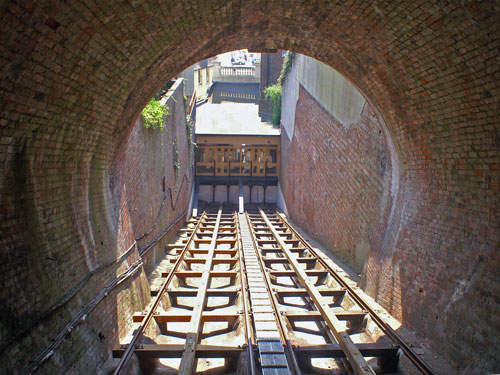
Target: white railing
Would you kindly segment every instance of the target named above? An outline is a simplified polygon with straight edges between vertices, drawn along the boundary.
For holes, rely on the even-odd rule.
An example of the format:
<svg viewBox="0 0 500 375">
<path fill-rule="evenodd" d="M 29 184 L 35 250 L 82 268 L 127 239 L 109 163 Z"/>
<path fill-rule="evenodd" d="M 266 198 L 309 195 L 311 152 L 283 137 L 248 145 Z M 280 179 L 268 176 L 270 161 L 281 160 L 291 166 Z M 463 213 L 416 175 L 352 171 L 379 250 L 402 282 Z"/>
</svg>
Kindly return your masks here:
<svg viewBox="0 0 500 375">
<path fill-rule="evenodd" d="M 239 83 L 247 82 L 251 83 L 260 82 L 260 64 L 255 64 L 255 66 L 221 66 L 220 62 L 215 62 L 213 66 L 213 82 L 241 82 Z"/>
<path fill-rule="evenodd" d="M 234 67 L 221 67 L 220 70 L 220 75 L 224 77 L 237 76 L 237 77 L 242 76 L 255 76 L 255 67 L 242 67 L 236 66 Z"/>
</svg>

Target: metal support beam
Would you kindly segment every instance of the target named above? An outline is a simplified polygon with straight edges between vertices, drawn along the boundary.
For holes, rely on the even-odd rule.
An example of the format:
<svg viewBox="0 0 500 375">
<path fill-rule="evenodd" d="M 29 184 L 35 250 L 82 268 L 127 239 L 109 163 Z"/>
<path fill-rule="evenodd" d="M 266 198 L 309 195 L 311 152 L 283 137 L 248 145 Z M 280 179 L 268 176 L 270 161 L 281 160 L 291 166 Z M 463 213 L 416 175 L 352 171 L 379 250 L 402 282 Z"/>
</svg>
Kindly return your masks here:
<svg viewBox="0 0 500 375">
<path fill-rule="evenodd" d="M 185 245 L 184 245 L 182 253 L 178 257 L 168 276 L 162 284 L 159 290 L 159 295 L 148 308 L 142 323 L 135 332 L 133 337 L 124 351 L 123 355 L 113 374 L 114 375 L 118 375 L 122 374 L 126 371 L 139 339 L 142 335 L 145 328 L 153 318 L 153 314 L 154 314 L 161 301 L 161 297 L 166 290 L 173 278 L 175 272 L 182 260 L 194 238 L 196 233 L 200 226 L 200 224 L 205 216 L 205 213 L 203 213 L 197 223 Z"/>
<path fill-rule="evenodd" d="M 192 216 L 195 217 L 198 215 L 198 206 L 199 194 L 199 190 L 200 182 L 198 178 L 196 178 L 195 183 L 193 199 L 193 203 Z"/>
<path fill-rule="evenodd" d="M 244 200 L 243 183 L 241 177 L 239 180 L 239 213 L 243 213 L 244 211 Z"/>
<path fill-rule="evenodd" d="M 187 333 L 185 347 L 182 356 L 179 370 L 179 374 L 189 375 L 194 373 L 195 368 L 196 350 L 200 327 L 202 319 L 202 314 L 207 296 L 210 274 L 213 262 L 214 254 L 217 242 L 218 229 L 221 221 L 222 211 L 222 205 L 218 211 L 217 217 L 213 231 L 212 238 L 210 243 L 202 278 L 201 279 L 200 288 L 197 293 L 197 299 L 198 303 L 194 306 L 190 323 L 189 332 Z"/>
<path fill-rule="evenodd" d="M 263 210 L 259 208 L 260 215 L 264 220 L 282 249 L 284 254 L 288 260 L 290 265 L 296 273 L 298 278 L 307 291 L 309 295 L 324 318 L 333 335 L 344 351 L 349 362 L 357 375 L 375 375 L 374 370 L 370 367 L 357 347 L 352 341 L 349 335 L 335 315 L 331 310 L 327 301 L 316 287 L 300 264 L 293 255 L 285 241 L 281 237 L 267 217 Z"/>
</svg>

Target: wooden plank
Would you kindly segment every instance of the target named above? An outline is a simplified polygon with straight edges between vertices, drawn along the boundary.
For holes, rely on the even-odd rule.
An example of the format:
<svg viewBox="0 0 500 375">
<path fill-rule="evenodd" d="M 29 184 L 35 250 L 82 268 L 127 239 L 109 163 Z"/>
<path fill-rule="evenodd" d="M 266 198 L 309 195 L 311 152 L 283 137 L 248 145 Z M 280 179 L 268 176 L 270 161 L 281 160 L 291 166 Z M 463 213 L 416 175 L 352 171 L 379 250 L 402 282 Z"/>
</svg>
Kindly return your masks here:
<svg viewBox="0 0 500 375">
<path fill-rule="evenodd" d="M 274 288 L 275 292 L 278 296 L 283 297 L 305 297 L 309 296 L 308 290 L 304 288 L 291 289 L 279 288 Z M 343 289 L 317 289 L 320 295 L 324 297 L 333 297 L 340 298 L 344 296 L 347 290 Z"/>
<path fill-rule="evenodd" d="M 316 345 L 310 346 L 298 345 L 293 347 L 296 354 L 303 355 L 308 358 L 345 358 L 346 356 L 341 345 L 335 344 L 326 344 L 322 345 Z M 392 344 L 365 343 L 363 344 L 355 344 L 358 351 L 365 357 L 392 357 L 396 355 L 399 348 L 399 346 Z"/>
<path fill-rule="evenodd" d="M 293 311 L 286 311 L 282 314 L 291 321 L 322 321 L 323 317 L 319 311 L 305 311 L 299 312 Z M 367 312 L 336 312 L 335 315 L 337 319 L 347 321 L 358 320 L 362 320 L 367 316 Z"/>
<path fill-rule="evenodd" d="M 288 271 L 284 270 L 285 271 L 278 270 L 280 271 L 274 270 L 270 270 L 269 273 L 274 276 L 279 277 L 291 277 L 296 276 L 296 273 L 292 270 Z M 330 273 L 329 272 L 325 270 L 306 270 L 306 274 L 309 276 L 315 276 L 322 277 L 326 276 Z"/>
<path fill-rule="evenodd" d="M 183 344 L 140 344 L 136 346 L 134 353 L 141 357 L 152 358 L 181 358 L 185 348 Z M 231 347 L 207 345 L 196 345 L 194 349 L 194 354 L 195 358 L 224 358 L 237 357 L 246 349 L 245 346 Z M 113 358 L 121 358 L 127 345 L 123 345 L 113 349 Z"/>
<path fill-rule="evenodd" d="M 212 253 L 212 258 L 209 258 L 214 261 L 210 263 L 214 264 L 233 264 L 235 263 L 240 259 L 236 258 L 213 258 L 213 254 Z M 209 260 L 208 256 L 205 258 L 200 258 L 186 257 L 182 260 L 188 264 L 202 264 Z"/>
<path fill-rule="evenodd" d="M 262 257 L 263 261 L 267 264 L 280 264 L 289 263 L 289 260 L 286 258 L 266 258 Z M 299 257 L 293 259 L 299 263 L 313 264 L 317 262 L 317 258 L 305 257 Z"/>
<path fill-rule="evenodd" d="M 176 273 L 175 271 L 175 276 L 180 277 L 178 278 L 197 277 L 201 277 L 203 273 L 200 271 L 177 271 Z M 210 273 L 210 277 L 236 277 L 237 273 L 237 271 L 211 271 Z M 162 272 L 162 277 L 164 277 L 168 276 L 169 272 Z"/>
<path fill-rule="evenodd" d="M 229 288 L 225 289 L 206 289 L 205 294 L 209 297 L 231 297 L 235 295 L 239 290 L 239 288 L 234 288 L 230 289 Z M 200 289 L 186 289 L 184 290 L 168 290 L 165 292 L 174 297 L 197 297 Z"/>
<path fill-rule="evenodd" d="M 302 284 L 307 290 L 311 298 L 315 303 L 316 307 L 324 317 L 327 324 L 337 341 L 341 346 L 344 351 L 349 362 L 357 375 L 375 375 L 374 371 L 368 364 L 359 350 L 352 341 L 349 335 L 343 326 L 331 310 L 328 302 L 320 293 L 301 265 L 297 262 L 288 248 L 287 244 L 291 244 L 295 247 L 299 246 L 300 240 L 282 240 L 272 225 L 266 214 L 259 208 L 260 214 L 272 231 L 275 238 L 283 249 L 283 254 L 288 258 L 290 266 L 293 268 Z"/>
<path fill-rule="evenodd" d="M 216 313 L 210 312 L 203 312 L 201 318 L 201 322 L 228 322 L 233 323 L 242 315 L 240 314 Z M 156 314 L 152 316 L 158 323 L 175 322 L 190 322 L 192 314 L 184 314 L 167 313 L 163 314 Z M 133 315 L 133 322 L 140 322 L 144 319 L 145 315 L 141 313 L 137 313 Z"/>
</svg>

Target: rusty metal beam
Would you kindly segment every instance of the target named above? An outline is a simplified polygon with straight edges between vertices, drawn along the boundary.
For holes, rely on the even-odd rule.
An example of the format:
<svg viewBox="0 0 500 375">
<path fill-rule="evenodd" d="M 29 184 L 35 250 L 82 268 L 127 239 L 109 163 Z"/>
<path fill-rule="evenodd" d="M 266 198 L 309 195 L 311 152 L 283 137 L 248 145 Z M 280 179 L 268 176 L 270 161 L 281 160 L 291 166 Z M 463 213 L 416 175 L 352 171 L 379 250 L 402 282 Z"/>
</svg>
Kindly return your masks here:
<svg viewBox="0 0 500 375">
<path fill-rule="evenodd" d="M 350 297 L 362 308 L 368 312 L 371 318 L 388 337 L 399 345 L 401 350 L 408 358 L 419 370 L 423 375 L 434 375 L 433 371 L 414 350 L 407 345 L 391 326 L 384 321 L 354 290 L 343 278 L 336 273 L 334 269 L 327 264 L 307 242 L 302 237 L 284 218 L 281 214 L 277 212 L 277 216 L 281 219 L 282 223 L 292 231 L 296 237 L 300 239 L 311 253 L 317 257 L 321 265 L 330 272 L 331 276 L 343 287 L 346 289 Z"/>
<path fill-rule="evenodd" d="M 155 298 L 145 314 L 145 318 L 140 326 L 136 330 L 130 342 L 124 351 L 123 355 L 113 374 L 114 375 L 121 375 L 127 368 L 131 359 L 139 339 L 141 337 L 145 327 L 151 322 L 153 315 L 160 303 L 162 294 L 166 290 L 172 279 L 177 268 L 180 264 L 183 257 L 186 253 L 188 248 L 194 239 L 194 235 L 200 226 L 203 219 L 206 215 L 205 211 L 200 217 L 200 218 L 189 238 L 185 243 L 183 252 L 178 257 L 176 262 L 170 272 L 168 276 L 162 284 L 159 290 L 159 296 Z"/>
<path fill-rule="evenodd" d="M 347 359 L 357 375 L 375 375 L 374 370 L 370 367 L 357 347 L 352 341 L 349 335 L 343 326 L 331 310 L 328 301 L 323 297 L 305 271 L 295 258 L 292 253 L 288 248 L 288 244 L 294 244 L 296 248 L 299 244 L 300 240 L 283 240 L 275 229 L 263 210 L 259 208 L 260 215 L 271 230 L 274 237 L 283 250 L 283 254 L 288 258 L 290 265 L 297 274 L 298 279 L 299 279 L 318 309 L 324 317 L 326 323 L 332 332 L 335 338 L 346 354 Z"/>
<path fill-rule="evenodd" d="M 194 306 L 192 313 L 189 330 L 186 336 L 186 341 L 179 369 L 179 374 L 188 375 L 193 374 L 195 367 L 196 351 L 201 321 L 202 314 L 207 296 L 210 273 L 214 256 L 215 249 L 217 241 L 218 229 L 221 221 L 222 211 L 222 206 L 219 208 L 213 231 L 212 238 L 209 244 L 209 251 L 201 280 L 200 287 L 197 294 L 197 299 L 198 303 Z"/>
</svg>

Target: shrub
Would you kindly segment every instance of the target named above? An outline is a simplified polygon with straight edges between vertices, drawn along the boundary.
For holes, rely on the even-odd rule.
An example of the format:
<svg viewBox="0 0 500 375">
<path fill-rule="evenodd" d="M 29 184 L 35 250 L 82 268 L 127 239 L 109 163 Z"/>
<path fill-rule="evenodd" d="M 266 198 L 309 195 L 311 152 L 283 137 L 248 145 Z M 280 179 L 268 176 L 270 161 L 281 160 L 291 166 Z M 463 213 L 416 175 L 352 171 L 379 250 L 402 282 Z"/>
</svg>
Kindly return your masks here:
<svg viewBox="0 0 500 375">
<path fill-rule="evenodd" d="M 160 101 L 154 98 L 145 106 L 142 112 L 143 123 L 146 128 L 158 129 L 162 129 L 165 125 L 164 120 L 168 113 L 168 107 L 160 104 Z"/>
<path fill-rule="evenodd" d="M 284 58 L 282 68 L 276 84 L 270 86 L 264 89 L 265 98 L 270 100 L 273 106 L 272 123 L 279 126 L 281 117 L 281 102 L 282 86 L 285 79 L 291 68 L 292 64 L 295 54 L 288 50 Z"/>
<path fill-rule="evenodd" d="M 265 98 L 271 101 L 273 107 L 272 122 L 275 125 L 279 125 L 281 116 L 281 99 L 282 89 L 281 84 L 277 83 L 268 87 L 264 89 Z"/>
</svg>

